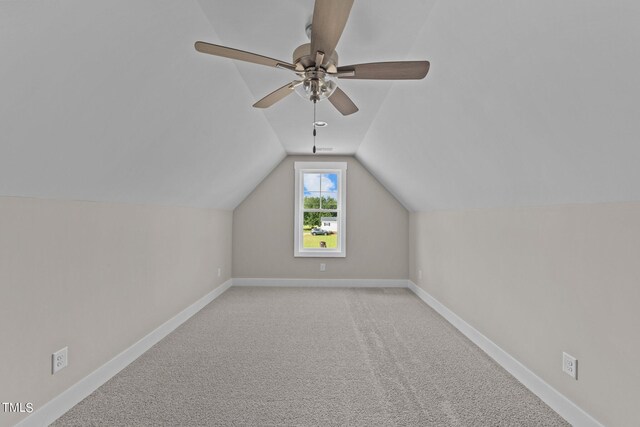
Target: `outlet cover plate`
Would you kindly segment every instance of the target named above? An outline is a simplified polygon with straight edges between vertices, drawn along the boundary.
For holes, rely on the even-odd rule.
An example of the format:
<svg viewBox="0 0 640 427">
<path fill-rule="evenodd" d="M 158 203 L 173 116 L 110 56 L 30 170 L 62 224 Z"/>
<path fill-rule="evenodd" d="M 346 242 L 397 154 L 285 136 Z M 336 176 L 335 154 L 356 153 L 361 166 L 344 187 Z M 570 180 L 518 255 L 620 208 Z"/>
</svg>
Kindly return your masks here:
<svg viewBox="0 0 640 427">
<path fill-rule="evenodd" d="M 567 374 L 573 378 L 577 380 L 577 359 L 574 357 L 564 352 L 563 353 L 563 361 L 562 370 Z"/>
<path fill-rule="evenodd" d="M 68 347 L 64 347 L 64 348 L 52 354 L 52 374 L 54 374 L 68 365 Z"/>
</svg>

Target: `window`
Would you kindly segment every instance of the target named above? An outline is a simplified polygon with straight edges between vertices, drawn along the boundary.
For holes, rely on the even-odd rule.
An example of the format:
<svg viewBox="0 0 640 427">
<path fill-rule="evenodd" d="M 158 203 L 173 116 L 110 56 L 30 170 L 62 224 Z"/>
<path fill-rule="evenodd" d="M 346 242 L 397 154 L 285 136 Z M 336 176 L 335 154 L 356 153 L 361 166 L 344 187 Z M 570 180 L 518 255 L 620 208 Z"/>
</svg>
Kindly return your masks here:
<svg viewBox="0 0 640 427">
<path fill-rule="evenodd" d="M 294 257 L 346 257 L 345 239 L 346 231 L 346 176 L 347 162 L 295 162 L 295 206 Z"/>
</svg>

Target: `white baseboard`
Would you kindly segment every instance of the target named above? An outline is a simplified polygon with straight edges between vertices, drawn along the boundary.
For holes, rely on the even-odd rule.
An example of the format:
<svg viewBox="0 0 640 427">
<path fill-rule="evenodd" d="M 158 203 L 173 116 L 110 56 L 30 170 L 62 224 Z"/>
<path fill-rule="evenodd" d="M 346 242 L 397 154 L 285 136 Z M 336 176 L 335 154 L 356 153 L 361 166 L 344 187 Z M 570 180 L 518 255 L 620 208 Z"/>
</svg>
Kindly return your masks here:
<svg viewBox="0 0 640 427">
<path fill-rule="evenodd" d="M 437 312 L 492 358 L 519 381 L 573 426 L 588 427 L 603 427 L 603 425 L 574 403 L 552 387 L 505 351 L 462 319 L 424 290 L 409 280 L 408 286 L 416 295 Z"/>
<path fill-rule="evenodd" d="M 127 366 L 183 323 L 232 286 L 232 280 L 230 279 L 170 319 L 96 370 L 44 405 L 16 425 L 16 427 L 39 427 L 49 425 Z"/>
<path fill-rule="evenodd" d="M 404 288 L 408 288 L 408 283 L 406 279 L 294 279 L 288 278 L 284 279 L 264 278 L 233 278 L 233 286 L 255 286 L 278 287 L 340 287 L 363 288 L 372 287 L 379 288 L 383 287 Z"/>
</svg>

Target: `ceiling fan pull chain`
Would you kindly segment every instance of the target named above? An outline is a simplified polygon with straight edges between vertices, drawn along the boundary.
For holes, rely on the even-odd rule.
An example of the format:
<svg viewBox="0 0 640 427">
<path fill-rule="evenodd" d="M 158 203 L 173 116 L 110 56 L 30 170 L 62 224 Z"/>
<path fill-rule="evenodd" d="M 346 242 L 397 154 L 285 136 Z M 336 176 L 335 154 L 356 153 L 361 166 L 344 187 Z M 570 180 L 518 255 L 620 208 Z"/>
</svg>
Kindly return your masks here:
<svg viewBox="0 0 640 427">
<path fill-rule="evenodd" d="M 314 112 L 313 131 L 313 149 L 312 151 L 314 155 L 316 152 L 316 146 L 315 142 L 316 136 L 316 105 L 317 101 L 315 99 L 314 102 Z"/>
</svg>

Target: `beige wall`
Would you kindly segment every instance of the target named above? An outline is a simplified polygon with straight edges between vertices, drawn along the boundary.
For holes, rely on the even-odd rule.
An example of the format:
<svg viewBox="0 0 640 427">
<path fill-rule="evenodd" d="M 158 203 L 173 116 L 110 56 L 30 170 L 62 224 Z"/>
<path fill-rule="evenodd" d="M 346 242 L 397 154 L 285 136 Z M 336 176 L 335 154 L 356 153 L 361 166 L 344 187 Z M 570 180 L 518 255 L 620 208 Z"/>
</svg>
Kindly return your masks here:
<svg viewBox="0 0 640 427">
<path fill-rule="evenodd" d="M 214 210 L 0 197 L 0 342 L 2 358 L 0 365 L 0 402 L 33 402 L 36 409 L 87 375 L 229 278 L 231 269 L 231 246 L 232 212 Z M 69 367 L 51 376 L 51 353 L 65 346 L 69 347 Z M 18 421 L 19 417 L 6 415 L 0 411 L 0 425 L 10 425 Z M 217 277 L 217 267 L 222 267 L 222 277 Z"/>
<path fill-rule="evenodd" d="M 640 397 L 640 225 L 640 203 L 622 204 L 584 205 L 454 212 L 416 213 L 411 215 L 411 279 L 502 348 L 606 426 L 637 426 Z M 578 382 L 561 372 L 562 350 L 578 358 Z M 423 280 L 418 280 L 419 269 L 423 270 Z"/>
<path fill-rule="evenodd" d="M 235 209 L 233 223 L 233 277 L 240 278 L 343 278 L 408 279 L 408 212 L 354 157 L 316 156 L 299 156 L 286 158 L 253 192 L 247 199 Z M 294 161 L 348 161 L 347 178 L 347 258 L 297 258 L 293 257 L 294 225 Z M 319 272 L 319 263 L 326 263 L 326 272 Z"/>
</svg>

